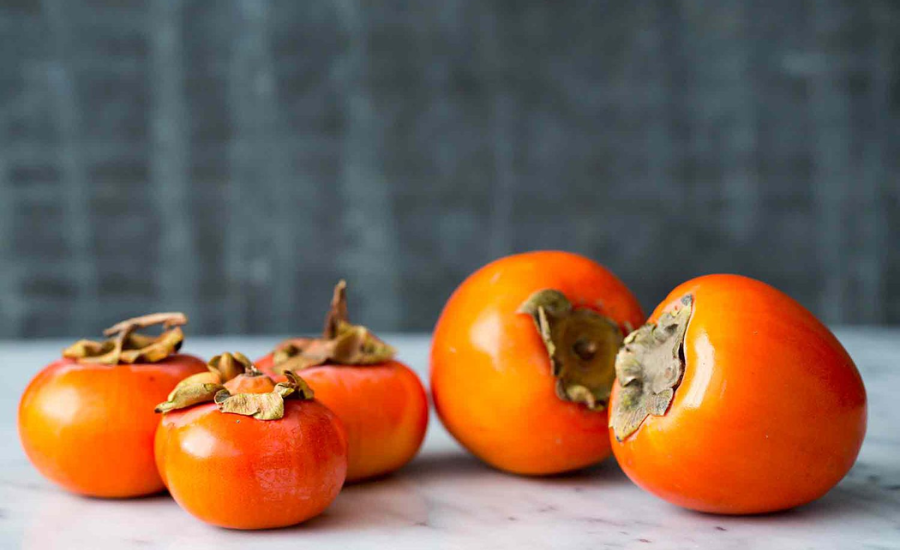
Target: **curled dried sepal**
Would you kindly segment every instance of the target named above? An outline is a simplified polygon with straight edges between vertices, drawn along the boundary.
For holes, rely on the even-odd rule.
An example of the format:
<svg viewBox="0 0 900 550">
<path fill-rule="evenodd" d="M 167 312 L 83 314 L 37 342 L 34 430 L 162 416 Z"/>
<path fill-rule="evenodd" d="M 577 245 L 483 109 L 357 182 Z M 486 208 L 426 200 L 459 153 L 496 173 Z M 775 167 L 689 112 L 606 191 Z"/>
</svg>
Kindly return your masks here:
<svg viewBox="0 0 900 550">
<path fill-rule="evenodd" d="M 348 320 L 346 298 L 346 282 L 342 280 L 335 287 L 329 311 L 321 338 L 296 338 L 287 340 L 276 348 L 273 358 L 277 372 L 283 372 L 287 370 L 299 371 L 309 367 L 329 363 L 348 365 L 367 365 L 383 363 L 392 359 L 395 354 L 394 348 L 375 336 L 364 326 L 351 324 Z"/>
<path fill-rule="evenodd" d="M 86 363 L 115 364 L 152 363 L 161 361 L 178 351 L 183 343 L 184 335 L 180 327 L 188 322 L 186 316 L 181 313 L 156 313 L 123 321 L 105 330 L 103 335 L 111 337 L 102 341 L 80 340 L 63 351 L 63 356 Z M 163 330 L 159 336 L 136 334 L 135 330 L 158 324 L 163 324 Z"/>
<path fill-rule="evenodd" d="M 178 326 L 183 326 L 187 324 L 188 320 L 185 314 L 180 312 L 167 312 L 165 313 L 157 313 L 131 318 L 120 322 L 104 330 L 104 336 L 112 336 L 124 332 L 138 328 L 144 328 L 162 323 L 164 330 Z"/>
<path fill-rule="evenodd" d="M 621 331 L 616 323 L 610 319 L 586 308 L 575 309 L 563 293 L 554 289 L 545 289 L 535 293 L 520 307 L 519 311 L 532 317 L 550 358 L 552 375 L 557 378 L 556 393 L 560 399 L 583 404 L 592 410 L 602 411 L 606 408 L 615 375 L 614 363 L 616 353 L 623 340 Z"/>
<path fill-rule="evenodd" d="M 314 398 L 314 392 L 310 386 L 298 375 L 292 371 L 288 370 L 283 373 L 288 381 L 277 384 L 274 391 L 278 393 L 284 398 L 289 398 L 303 400 L 310 400 Z"/>
<path fill-rule="evenodd" d="M 158 413 L 165 413 L 174 410 L 186 408 L 203 403 L 211 402 L 219 392 L 224 389 L 222 385 L 217 383 L 197 381 L 189 381 L 193 377 L 189 377 L 181 382 L 168 397 L 167 401 L 158 405 L 154 411 Z M 194 376 L 202 376 L 209 373 L 202 373 Z"/>
<path fill-rule="evenodd" d="M 275 392 L 252 394 L 246 393 L 233 395 L 225 389 L 221 389 L 215 396 L 215 401 L 220 412 L 250 416 L 259 420 L 273 420 L 282 418 L 284 414 L 284 401 L 281 395 Z"/>
<path fill-rule="evenodd" d="M 209 371 L 219 375 L 221 384 L 227 382 L 243 374 L 259 375 L 259 372 L 250 360 L 243 354 L 239 352 L 227 352 L 214 356 L 207 364 Z"/>
<path fill-rule="evenodd" d="M 684 371 L 684 358 L 683 345 L 686 331 L 691 316 L 693 299 L 691 295 L 683 297 L 677 310 L 662 314 L 657 323 L 649 323 L 629 334 L 616 359 L 616 371 L 620 387 L 615 407 L 611 410 L 609 426 L 613 428 L 617 440 L 621 441 L 636 431 L 649 415 L 662 416 L 668 410 Z"/>
<path fill-rule="evenodd" d="M 245 393 L 232 395 L 227 389 L 221 389 L 215 396 L 214 400 L 221 412 L 250 416 L 259 420 L 274 420 L 282 418 L 284 414 L 284 399 L 290 399 L 307 400 L 312 399 L 314 395 L 312 390 L 301 378 L 291 371 L 284 371 L 288 381 L 277 384 L 272 392 L 264 393 Z"/>
</svg>

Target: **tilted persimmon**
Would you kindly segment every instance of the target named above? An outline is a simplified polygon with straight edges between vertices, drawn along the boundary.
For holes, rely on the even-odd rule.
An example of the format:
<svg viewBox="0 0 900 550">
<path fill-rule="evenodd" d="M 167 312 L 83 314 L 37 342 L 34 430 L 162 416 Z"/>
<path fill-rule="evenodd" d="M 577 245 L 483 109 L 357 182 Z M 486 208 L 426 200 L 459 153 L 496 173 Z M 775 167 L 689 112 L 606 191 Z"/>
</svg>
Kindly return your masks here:
<svg viewBox="0 0 900 550">
<path fill-rule="evenodd" d="M 64 350 L 62 359 L 47 366 L 29 384 L 20 401 L 18 422 L 20 439 L 27 456 L 41 474 L 69 491 L 89 496 L 119 498 L 140 496 L 159 492 L 164 488 L 154 461 L 153 442 L 158 420 L 151 409 L 185 377 L 205 370 L 204 362 L 196 357 L 177 353 L 185 337 L 180 327 L 188 321 L 181 313 L 162 313 L 126 320 L 106 330 L 107 341 L 82 340 Z M 139 335 L 135 330 L 162 323 L 164 330 L 159 336 Z"/>
<path fill-rule="evenodd" d="M 637 485 L 674 504 L 699 511 L 727 514 L 751 514 L 777 511 L 801 505 L 821 497 L 844 477 L 856 459 L 866 430 L 866 395 L 861 377 L 849 355 L 830 331 L 796 301 L 763 282 L 735 275 L 709 275 L 681 284 L 660 304 L 643 327 L 629 335 L 617 358 L 617 380 L 611 399 L 610 436 L 614 453 L 622 469 Z"/>
<path fill-rule="evenodd" d="M 409 462 L 419 450 L 426 432 L 428 420 L 428 405 L 425 391 L 417 375 L 404 364 L 394 359 L 395 350 L 379 339 L 363 326 L 351 324 L 348 320 L 346 300 L 346 283 L 342 281 L 336 286 L 322 336 L 318 338 L 294 338 L 281 343 L 273 352 L 255 362 L 262 371 L 278 376 L 286 370 L 301 372 L 320 400 L 340 418 L 347 432 L 349 446 L 348 481 L 357 481 L 389 473 Z"/>
<path fill-rule="evenodd" d="M 465 447 L 490 465 L 509 472 L 534 475 L 552 474 L 577 469 L 599 462 L 609 455 L 606 407 L 614 377 L 614 358 L 625 334 L 645 320 L 639 304 L 627 287 L 606 268 L 580 255 L 555 251 L 543 251 L 507 256 L 480 269 L 463 282 L 448 300 L 434 331 L 431 355 L 431 388 L 436 409 L 447 430 Z"/>
<path fill-rule="evenodd" d="M 284 373 L 285 381 L 277 383 L 258 371 L 242 354 L 225 354 L 215 357 L 209 362 L 210 371 L 185 379 L 156 410 L 164 414 L 155 438 L 157 464 L 172 496 L 181 507 L 202 521 L 218 526 L 236 529 L 265 529 L 294 525 L 318 515 L 328 507 L 340 491 L 347 472 L 347 444 L 345 432 L 338 418 L 316 399 L 305 381 L 288 369 Z"/>
</svg>

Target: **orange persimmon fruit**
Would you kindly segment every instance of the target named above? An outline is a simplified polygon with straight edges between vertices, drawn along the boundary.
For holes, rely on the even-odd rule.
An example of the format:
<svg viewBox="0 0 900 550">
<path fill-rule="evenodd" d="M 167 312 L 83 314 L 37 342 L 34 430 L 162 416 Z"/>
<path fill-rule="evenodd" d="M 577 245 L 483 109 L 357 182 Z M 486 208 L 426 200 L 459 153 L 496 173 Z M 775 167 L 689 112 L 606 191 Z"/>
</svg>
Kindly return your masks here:
<svg viewBox="0 0 900 550">
<path fill-rule="evenodd" d="M 246 530 L 277 528 L 298 524 L 320 514 L 332 503 L 343 485 L 347 469 L 347 440 L 340 420 L 314 397 L 308 385 L 291 371 L 285 371 L 285 381 L 276 384 L 267 376 L 259 374 L 241 354 L 222 354 L 209 363 L 212 371 L 224 361 L 244 364 L 254 383 L 228 384 L 247 374 L 238 374 L 232 379 L 225 369 L 216 372 L 225 374 L 217 381 L 201 375 L 184 380 L 156 410 L 164 414 L 155 437 L 157 464 L 172 496 L 181 507 L 202 521 L 221 527 Z"/>
<path fill-rule="evenodd" d="M 611 399 L 610 436 L 615 456 L 626 475 L 640 487 L 676 505 L 700 511 L 724 514 L 751 514 L 772 512 L 799 506 L 821 497 L 844 477 L 855 461 L 866 431 L 866 395 L 863 382 L 850 356 L 828 329 L 796 301 L 765 283 L 735 275 L 710 275 L 694 279 L 677 287 L 656 309 L 645 326 L 629 335 L 617 359 L 617 380 Z"/>
<path fill-rule="evenodd" d="M 607 269 L 584 256 L 558 251 L 541 251 L 508 256 L 485 266 L 466 279 L 450 297 L 435 327 L 431 353 L 431 387 L 436 410 L 446 428 L 463 446 L 490 465 L 512 473 L 535 475 L 553 474 L 577 469 L 599 462 L 609 455 L 606 406 L 614 377 L 614 358 L 625 334 L 645 321 L 642 310 L 629 289 Z"/>
<path fill-rule="evenodd" d="M 246 356 L 238 352 L 221 354 L 213 357 L 207 364 L 207 371 L 189 376 L 179 382 L 170 393 L 167 400 L 156 407 L 156 413 L 163 413 L 180 408 L 185 408 L 192 404 L 205 402 L 214 397 L 216 392 L 224 388 L 230 394 L 257 394 L 268 393 L 274 390 L 276 385 L 272 379 L 257 369 Z M 163 436 L 169 432 L 165 430 L 158 430 L 155 437 L 154 448 L 156 464 L 160 465 L 164 462 L 165 442 Z M 164 484 L 168 487 L 164 468 L 158 467 L 159 474 Z M 160 423 L 165 424 L 169 423 L 169 418 L 164 415 Z"/>
<path fill-rule="evenodd" d="M 287 369 L 302 373 L 303 378 L 315 392 L 317 398 L 340 418 L 346 430 L 348 439 L 348 483 L 387 474 L 400 468 L 415 456 L 422 444 L 428 425 L 428 403 L 426 393 L 417 375 L 406 365 L 394 359 L 394 349 L 376 337 L 364 327 L 348 323 L 346 301 L 346 283 L 342 281 L 336 286 L 322 336 L 318 338 L 294 338 L 281 343 L 274 351 L 259 359 L 256 364 L 260 370 L 277 377 Z"/>
<path fill-rule="evenodd" d="M 176 353 L 184 338 L 179 326 L 187 322 L 183 314 L 155 314 L 124 321 L 105 331 L 111 339 L 101 342 L 81 341 L 63 351 L 64 358 L 47 366 L 30 382 L 21 399 L 18 417 L 19 436 L 27 457 L 43 476 L 70 491 L 87 496 L 117 498 L 135 497 L 159 492 L 164 488 L 154 461 L 153 442 L 158 420 L 152 409 L 185 377 L 205 370 L 205 363 L 196 357 Z M 166 325 L 164 333 L 156 337 L 133 333 L 136 329 L 160 323 Z"/>
</svg>

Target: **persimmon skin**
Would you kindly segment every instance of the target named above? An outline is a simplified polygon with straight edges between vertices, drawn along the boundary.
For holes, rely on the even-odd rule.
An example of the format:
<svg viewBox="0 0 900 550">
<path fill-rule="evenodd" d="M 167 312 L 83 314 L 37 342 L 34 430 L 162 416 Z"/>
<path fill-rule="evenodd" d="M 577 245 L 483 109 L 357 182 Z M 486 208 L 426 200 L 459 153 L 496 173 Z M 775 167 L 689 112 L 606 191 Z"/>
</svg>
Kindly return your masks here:
<svg viewBox="0 0 900 550">
<path fill-rule="evenodd" d="M 695 510 L 721 514 L 759 514 L 792 508 L 818 499 L 840 481 L 854 464 L 866 431 L 866 395 L 862 380 L 850 356 L 829 330 L 797 302 L 767 284 L 737 275 L 710 275 L 691 280 L 677 287 L 650 316 L 651 323 L 675 306 L 684 295 L 693 295 L 693 310 L 684 340 L 685 370 L 667 414 L 648 417 L 635 433 L 618 442 L 609 430 L 614 453 L 625 474 L 640 487 L 676 505 Z M 614 385 L 612 401 L 614 407 L 620 386 Z"/>
<path fill-rule="evenodd" d="M 347 442 L 345 433 L 337 417 L 317 400 L 289 400 L 285 401 L 285 416 L 277 420 L 258 420 L 247 416 L 223 413 L 212 403 L 166 413 L 159 427 L 156 443 L 160 473 L 165 477 L 171 495 L 181 507 L 202 521 L 222 527 L 246 530 L 276 528 L 298 524 L 319 514 L 327 508 L 341 490 L 347 472 Z"/>
<path fill-rule="evenodd" d="M 271 392 L 275 389 L 275 384 L 271 378 L 267 376 L 252 376 L 240 375 L 224 383 L 224 387 L 233 394 L 244 393 L 258 394 Z"/>
<path fill-rule="evenodd" d="M 547 350 L 530 316 L 517 311 L 534 292 L 545 289 L 560 290 L 575 307 L 589 308 L 615 321 L 624 334 L 643 323 L 644 315 L 638 302 L 625 285 L 604 267 L 580 255 L 556 251 L 540 251 L 509 256 L 491 263 L 474 273 L 459 286 L 446 304 L 434 331 L 431 355 L 431 389 L 436 410 L 447 430 L 469 451 L 496 468 L 517 474 L 544 475 L 574 470 L 600 462 L 610 454 L 607 430 L 607 411 L 592 412 L 583 405 L 561 400 L 557 395 Z"/>
<path fill-rule="evenodd" d="M 426 435 L 429 414 L 427 395 L 417 375 L 403 363 L 391 360 L 382 364 L 357 366 L 353 365 L 321 365 L 302 370 L 300 374 L 315 393 L 315 398 L 335 413 L 342 422 L 348 437 L 348 461 L 347 482 L 356 482 L 387 474 L 402 467 L 416 455 Z M 274 376 L 272 353 L 258 360 L 255 364 L 262 371 Z"/>
<path fill-rule="evenodd" d="M 154 435 L 160 418 L 152 411 L 183 378 L 206 370 L 205 362 L 193 356 L 176 354 L 159 363 L 107 365 L 81 363 L 67 358 L 50 364 L 33 379 L 25 390 L 19 406 L 18 425 L 21 442 L 28 458 L 43 476 L 71 492 L 93 497 L 124 498 L 153 494 L 164 489 L 154 461 Z"/>
</svg>

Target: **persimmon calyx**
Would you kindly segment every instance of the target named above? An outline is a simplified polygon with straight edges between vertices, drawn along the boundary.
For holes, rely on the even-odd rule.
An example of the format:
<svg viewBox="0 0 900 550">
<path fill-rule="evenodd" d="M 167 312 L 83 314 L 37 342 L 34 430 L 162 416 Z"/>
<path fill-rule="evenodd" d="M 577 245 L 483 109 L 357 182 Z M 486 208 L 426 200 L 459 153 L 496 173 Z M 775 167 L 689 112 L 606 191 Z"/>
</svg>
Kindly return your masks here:
<svg viewBox="0 0 900 550">
<path fill-rule="evenodd" d="M 249 374 L 247 375 L 257 376 L 261 374 L 249 359 L 243 354 L 239 352 L 225 352 L 210 359 L 206 366 L 210 372 L 219 376 L 220 383 L 224 384 L 240 375 Z"/>
<path fill-rule="evenodd" d="M 238 352 L 232 353 L 223 353 L 212 358 L 207 365 L 210 374 L 215 375 L 217 381 L 232 393 L 265 393 L 273 390 L 275 385 L 273 380 L 257 369 L 255 365 L 244 355 Z"/>
<path fill-rule="evenodd" d="M 234 382 L 240 382 L 242 378 L 254 379 L 258 377 L 265 377 L 270 383 L 270 387 L 274 387 L 274 382 L 255 367 L 249 359 L 243 354 L 238 352 L 230 353 L 226 352 L 215 356 L 207 363 L 208 372 L 194 374 L 180 381 L 169 395 L 167 401 L 157 406 L 155 410 L 159 413 L 185 408 L 202 403 L 213 401 L 215 396 L 220 390 L 228 388 L 235 389 Z M 241 387 L 242 383 L 236 386 Z"/>
<path fill-rule="evenodd" d="M 215 394 L 214 400 L 221 412 L 249 416 L 259 420 L 275 420 L 284 417 L 284 400 L 289 399 L 308 400 L 314 397 L 313 390 L 298 376 L 292 371 L 288 370 L 283 373 L 287 378 L 286 382 L 278 383 L 271 392 L 263 393 L 242 393 L 232 395 L 225 387 Z"/>
<path fill-rule="evenodd" d="M 100 341 L 80 340 L 63 351 L 63 357 L 77 360 L 84 363 L 114 364 L 156 363 L 179 351 L 185 337 L 180 327 L 187 323 L 187 317 L 180 312 L 152 314 L 128 319 L 104 330 L 104 334 L 108 339 Z M 136 333 L 135 330 L 159 324 L 163 325 L 163 331 L 157 336 L 153 336 Z"/>
<path fill-rule="evenodd" d="M 346 282 L 342 280 L 335 287 L 330 309 L 326 318 L 324 329 L 321 338 L 295 338 L 284 341 L 274 351 L 273 360 L 276 371 L 281 372 L 288 370 L 298 371 L 313 366 L 331 363 L 346 365 L 369 365 L 383 363 L 392 359 L 395 354 L 394 348 L 375 336 L 365 326 L 351 324 L 348 319 L 346 299 Z"/>
<path fill-rule="evenodd" d="M 693 297 L 688 295 L 682 298 L 680 305 L 676 310 L 662 314 L 656 323 L 648 323 L 628 335 L 616 358 L 616 372 L 620 386 L 617 400 L 610 414 L 609 426 L 613 429 L 617 440 L 622 441 L 637 430 L 649 415 L 662 416 L 667 412 L 683 376 L 685 365 L 683 345 L 692 310 Z"/>
<path fill-rule="evenodd" d="M 158 413 L 165 413 L 174 410 L 187 408 L 204 403 L 214 402 L 220 412 L 246 415 L 261 420 L 274 420 L 284 417 L 284 399 L 313 399 L 314 394 L 309 385 L 292 371 L 284 371 L 287 381 L 276 384 L 271 379 L 256 368 L 245 355 L 236 352 L 223 354 L 213 357 L 208 364 L 209 371 L 192 375 L 179 382 L 169 395 L 167 401 L 160 404 L 154 409 Z"/>
<path fill-rule="evenodd" d="M 574 307 L 562 292 L 554 289 L 544 289 L 533 294 L 520 306 L 519 313 L 531 315 L 550 358 L 551 371 L 556 380 L 555 390 L 558 397 L 563 400 L 582 404 L 592 410 L 605 411 L 615 377 L 614 365 L 616 353 L 623 340 L 622 332 L 614 321 L 590 309 Z"/>
</svg>

